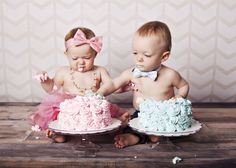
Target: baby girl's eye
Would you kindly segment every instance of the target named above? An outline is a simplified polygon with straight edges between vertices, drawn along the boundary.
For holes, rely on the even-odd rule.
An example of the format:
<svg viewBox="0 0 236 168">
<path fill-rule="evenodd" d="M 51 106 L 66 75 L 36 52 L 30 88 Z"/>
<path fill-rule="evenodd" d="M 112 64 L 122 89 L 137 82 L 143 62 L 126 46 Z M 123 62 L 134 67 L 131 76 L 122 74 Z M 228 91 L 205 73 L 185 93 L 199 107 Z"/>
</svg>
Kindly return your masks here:
<svg viewBox="0 0 236 168">
<path fill-rule="evenodd" d="M 137 52 L 133 52 L 133 55 L 137 55 Z"/>
</svg>

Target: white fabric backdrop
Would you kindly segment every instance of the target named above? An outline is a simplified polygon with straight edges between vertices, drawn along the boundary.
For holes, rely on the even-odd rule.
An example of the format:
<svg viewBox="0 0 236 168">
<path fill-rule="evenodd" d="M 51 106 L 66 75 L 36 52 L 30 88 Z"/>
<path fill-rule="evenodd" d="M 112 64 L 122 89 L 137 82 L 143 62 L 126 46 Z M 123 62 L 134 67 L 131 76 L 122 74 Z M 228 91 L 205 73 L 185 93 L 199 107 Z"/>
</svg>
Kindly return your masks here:
<svg viewBox="0 0 236 168">
<path fill-rule="evenodd" d="M 69 29 L 79 26 L 85 26 L 94 30 L 96 34 L 104 36 L 104 46 L 102 52 L 97 58 L 96 63 L 105 66 L 113 77 L 119 75 L 121 71 L 132 65 L 131 46 L 131 40 L 134 32 L 142 23 L 152 20 L 160 20 L 166 22 L 169 26 L 171 30 L 173 38 L 173 48 L 171 58 L 166 63 L 180 72 L 189 82 L 191 87 L 189 97 L 192 101 L 203 102 L 232 102 L 236 101 L 236 6 L 236 0 L 135 0 L 20 0 L 0 0 L 0 102 L 7 102 L 17 101 L 24 102 L 39 102 L 45 94 L 37 82 L 31 78 L 37 71 L 44 70 L 48 71 L 50 75 L 54 75 L 55 70 L 59 66 L 68 64 L 63 54 L 63 40 L 64 36 Z M 114 101 L 123 102 L 130 101 L 130 96 L 119 96 L 110 98 Z"/>
</svg>

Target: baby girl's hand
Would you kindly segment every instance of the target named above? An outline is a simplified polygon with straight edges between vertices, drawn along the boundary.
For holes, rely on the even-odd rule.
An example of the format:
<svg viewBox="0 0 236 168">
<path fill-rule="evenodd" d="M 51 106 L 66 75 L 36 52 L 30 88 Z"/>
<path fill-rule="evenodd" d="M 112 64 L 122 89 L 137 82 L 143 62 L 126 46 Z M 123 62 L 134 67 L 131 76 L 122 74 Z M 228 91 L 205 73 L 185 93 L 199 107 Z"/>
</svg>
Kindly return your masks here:
<svg viewBox="0 0 236 168">
<path fill-rule="evenodd" d="M 38 74 L 33 77 L 41 83 L 47 81 L 49 78 L 47 72 L 42 72 Z"/>
</svg>

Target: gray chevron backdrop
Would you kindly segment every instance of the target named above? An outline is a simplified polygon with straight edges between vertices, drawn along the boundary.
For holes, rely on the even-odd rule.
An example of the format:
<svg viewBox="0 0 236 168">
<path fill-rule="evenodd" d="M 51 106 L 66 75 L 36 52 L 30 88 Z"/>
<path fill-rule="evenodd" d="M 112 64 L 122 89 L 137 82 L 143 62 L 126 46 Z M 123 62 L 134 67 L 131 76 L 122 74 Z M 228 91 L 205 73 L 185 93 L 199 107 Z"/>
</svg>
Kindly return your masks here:
<svg viewBox="0 0 236 168">
<path fill-rule="evenodd" d="M 37 72 L 43 70 L 48 71 L 51 77 L 57 68 L 62 65 L 67 65 L 67 61 L 63 54 L 64 48 L 63 39 L 65 34 L 72 28 L 79 26 L 83 26 L 91 28 L 98 35 L 102 35 L 104 40 L 104 46 L 100 55 L 97 56 L 96 63 L 106 67 L 110 73 L 112 77 L 115 77 L 128 67 L 132 66 L 131 41 L 133 34 L 140 25 L 148 21 L 155 20 L 165 21 L 169 26 L 171 30 L 173 38 L 173 48 L 171 57 L 166 64 L 179 71 L 189 82 L 191 87 L 189 97 L 193 102 L 236 102 L 236 96 L 236 0 L 0 0 L 0 102 L 39 102 L 45 94 L 41 87 L 32 77 Z M 109 97 L 114 101 L 121 101 L 125 102 L 130 101 L 130 95 L 127 94 Z"/>
</svg>

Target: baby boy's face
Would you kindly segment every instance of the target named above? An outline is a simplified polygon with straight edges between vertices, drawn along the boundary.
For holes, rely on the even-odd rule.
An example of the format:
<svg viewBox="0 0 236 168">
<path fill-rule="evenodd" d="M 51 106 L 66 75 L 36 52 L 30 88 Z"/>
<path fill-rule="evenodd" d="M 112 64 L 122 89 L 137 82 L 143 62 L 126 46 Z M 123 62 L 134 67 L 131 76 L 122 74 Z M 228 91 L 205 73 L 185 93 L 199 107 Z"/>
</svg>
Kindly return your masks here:
<svg viewBox="0 0 236 168">
<path fill-rule="evenodd" d="M 161 42 L 161 41 L 157 35 L 153 36 L 155 35 L 147 36 L 143 37 L 136 34 L 133 39 L 133 49 L 134 61 L 137 67 L 142 71 L 151 71 L 156 69 L 161 65 L 163 52 L 162 51 L 163 45 Z"/>
</svg>

